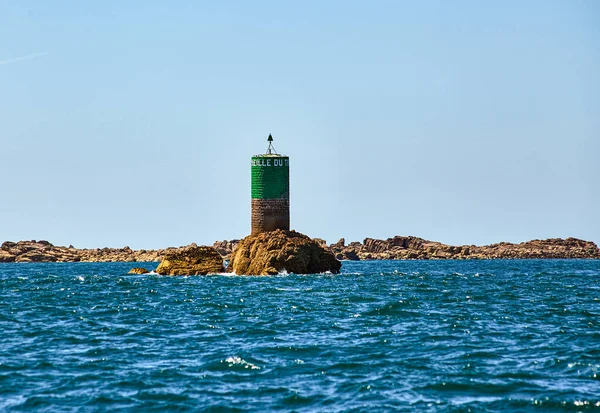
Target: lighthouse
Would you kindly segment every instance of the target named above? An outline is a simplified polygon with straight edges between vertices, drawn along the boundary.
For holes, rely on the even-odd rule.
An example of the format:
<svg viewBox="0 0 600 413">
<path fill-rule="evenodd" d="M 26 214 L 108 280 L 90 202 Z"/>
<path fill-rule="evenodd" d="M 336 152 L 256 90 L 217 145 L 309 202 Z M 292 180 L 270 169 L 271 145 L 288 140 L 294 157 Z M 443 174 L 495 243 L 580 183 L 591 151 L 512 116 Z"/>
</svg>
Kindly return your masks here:
<svg viewBox="0 0 600 413">
<path fill-rule="evenodd" d="M 273 145 L 273 138 L 271 133 L 268 137 L 268 148 L 265 154 L 255 155 L 251 157 L 251 233 L 256 234 L 262 232 L 272 231 L 277 229 L 290 230 L 289 195 L 289 157 L 277 153 Z"/>
</svg>

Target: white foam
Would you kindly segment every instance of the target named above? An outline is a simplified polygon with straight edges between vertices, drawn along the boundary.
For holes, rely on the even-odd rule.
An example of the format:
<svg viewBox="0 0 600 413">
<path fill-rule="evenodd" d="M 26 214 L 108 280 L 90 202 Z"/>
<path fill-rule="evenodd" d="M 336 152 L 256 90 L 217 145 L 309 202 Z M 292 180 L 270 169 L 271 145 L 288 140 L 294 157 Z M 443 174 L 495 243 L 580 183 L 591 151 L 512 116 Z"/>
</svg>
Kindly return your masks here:
<svg viewBox="0 0 600 413">
<path fill-rule="evenodd" d="M 248 362 L 241 358 L 237 356 L 232 356 L 234 357 L 229 357 L 223 362 L 229 363 L 229 367 L 233 367 L 235 365 L 240 365 L 244 367 L 244 368 L 258 370 L 260 369 L 260 367 Z"/>
</svg>

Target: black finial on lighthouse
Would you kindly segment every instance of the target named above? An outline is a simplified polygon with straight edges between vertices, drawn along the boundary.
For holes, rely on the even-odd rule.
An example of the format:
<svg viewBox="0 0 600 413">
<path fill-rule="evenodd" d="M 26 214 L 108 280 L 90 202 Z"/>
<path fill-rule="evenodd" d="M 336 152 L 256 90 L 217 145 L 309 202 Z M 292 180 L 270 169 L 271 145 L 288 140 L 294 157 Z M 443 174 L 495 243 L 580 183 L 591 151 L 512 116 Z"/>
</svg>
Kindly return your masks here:
<svg viewBox="0 0 600 413">
<path fill-rule="evenodd" d="M 269 144 L 267 152 L 268 155 L 272 155 L 273 154 L 277 155 L 277 153 L 274 148 L 272 142 L 273 142 L 273 138 L 271 134 L 269 134 L 268 139 Z"/>
</svg>

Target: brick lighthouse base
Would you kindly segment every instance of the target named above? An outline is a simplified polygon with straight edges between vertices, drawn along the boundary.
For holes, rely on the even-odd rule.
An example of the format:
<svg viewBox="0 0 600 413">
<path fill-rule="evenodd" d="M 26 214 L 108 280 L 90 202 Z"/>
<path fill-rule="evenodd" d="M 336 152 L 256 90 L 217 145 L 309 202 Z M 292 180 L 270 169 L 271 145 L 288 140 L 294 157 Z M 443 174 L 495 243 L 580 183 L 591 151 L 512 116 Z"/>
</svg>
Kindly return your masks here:
<svg viewBox="0 0 600 413">
<path fill-rule="evenodd" d="M 278 199 L 252 199 L 251 218 L 251 233 L 254 234 L 261 232 L 272 231 L 277 229 L 290 230 L 289 199 L 280 198 Z"/>
</svg>

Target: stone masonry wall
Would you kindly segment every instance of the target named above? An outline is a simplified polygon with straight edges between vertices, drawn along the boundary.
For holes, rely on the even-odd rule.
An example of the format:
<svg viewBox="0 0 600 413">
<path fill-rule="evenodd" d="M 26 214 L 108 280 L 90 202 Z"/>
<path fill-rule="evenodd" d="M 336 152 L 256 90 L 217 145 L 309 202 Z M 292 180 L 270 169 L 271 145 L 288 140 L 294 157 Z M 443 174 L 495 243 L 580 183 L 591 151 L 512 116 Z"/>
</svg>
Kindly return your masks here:
<svg viewBox="0 0 600 413">
<path fill-rule="evenodd" d="M 261 232 L 273 231 L 277 229 L 290 230 L 289 199 L 252 199 L 251 233 L 254 234 Z"/>
</svg>

